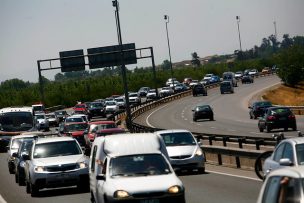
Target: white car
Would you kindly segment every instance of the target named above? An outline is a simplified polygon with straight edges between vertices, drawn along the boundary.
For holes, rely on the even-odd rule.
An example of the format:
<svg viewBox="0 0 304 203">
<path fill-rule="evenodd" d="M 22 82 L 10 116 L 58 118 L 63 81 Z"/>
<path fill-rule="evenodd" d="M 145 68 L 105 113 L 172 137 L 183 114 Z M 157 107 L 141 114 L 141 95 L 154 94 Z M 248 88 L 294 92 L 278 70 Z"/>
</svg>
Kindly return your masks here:
<svg viewBox="0 0 304 203">
<path fill-rule="evenodd" d="M 107 136 L 97 137 L 94 141 L 91 152 L 90 161 L 90 187 L 91 201 L 96 203 L 123 202 L 153 203 L 168 202 L 174 202 L 185 203 L 185 198 L 184 187 L 181 181 L 176 175 L 173 170 L 168 159 L 168 154 L 162 138 L 152 133 L 134 133 L 132 134 L 119 134 L 111 136 Z"/>
<path fill-rule="evenodd" d="M 186 130 L 178 129 L 168 130 L 157 131 L 154 133 L 162 137 L 166 145 L 167 150 L 169 155 L 171 164 L 175 171 L 189 170 L 188 171 L 196 170 L 200 173 L 205 173 L 205 160 L 203 152 L 195 138 L 190 131 Z"/>
<path fill-rule="evenodd" d="M 116 102 L 117 101 L 112 100 L 114 101 L 106 101 L 105 104 L 106 107 L 104 108 L 107 110 L 105 110 L 107 114 L 110 113 L 112 114 L 118 112 L 119 108 Z"/>
<path fill-rule="evenodd" d="M 200 83 L 199 82 L 198 80 L 192 80 L 189 85 L 191 88 L 196 85 Z"/>
<path fill-rule="evenodd" d="M 45 113 L 36 113 L 35 116 L 36 128 L 39 130 L 43 129 L 47 131 L 49 130 L 49 122 L 47 118 Z"/>
<path fill-rule="evenodd" d="M 34 141 L 30 155 L 24 155 L 25 165 L 25 174 L 26 192 L 34 196 L 38 195 L 40 189 L 47 188 L 52 188 L 65 186 L 72 186 L 76 185 L 80 190 L 87 190 L 89 186 L 89 181 L 88 160 L 84 154 L 78 142 L 74 138 L 68 137 L 53 137 L 49 138 L 38 139 Z"/>
<path fill-rule="evenodd" d="M 118 97 L 113 100 L 115 100 L 117 105 L 119 108 L 119 109 L 123 109 L 127 106 L 126 105 L 125 97 L 123 96 L 119 97 Z"/>
<path fill-rule="evenodd" d="M 46 115 L 47 118 L 49 122 L 50 127 L 51 126 L 58 126 L 59 124 L 59 118 L 56 118 L 58 117 L 54 114 L 56 113 L 49 113 L 47 114 Z"/>
<path fill-rule="evenodd" d="M 172 95 L 174 92 L 174 90 L 170 87 L 162 87 L 162 88 L 159 93 L 160 97 L 163 97 Z"/>
<path fill-rule="evenodd" d="M 204 80 L 209 80 L 215 75 L 213 74 L 206 74 L 203 79 Z"/>
<path fill-rule="evenodd" d="M 129 103 L 132 104 L 139 105 L 141 102 L 141 98 L 139 97 L 137 92 L 131 92 L 128 94 L 129 98 Z"/>
<path fill-rule="evenodd" d="M 154 89 L 150 89 L 146 96 L 147 100 L 151 100 L 156 99 L 157 95 L 156 97 L 156 90 Z"/>
<path fill-rule="evenodd" d="M 269 174 L 263 184 L 260 191 L 257 201 L 257 203 L 304 203 L 304 194 L 303 190 L 304 186 L 304 166 L 295 167 L 279 169 Z"/>
<path fill-rule="evenodd" d="M 178 82 L 176 78 L 169 78 L 166 82 L 166 86 L 170 86 L 171 84 L 176 83 Z"/>
<path fill-rule="evenodd" d="M 274 170 L 285 167 L 296 166 L 304 165 L 304 137 L 293 137 L 295 138 L 290 138 L 282 140 L 275 149 L 271 156 L 267 158 L 264 162 L 263 167 L 263 172 L 265 177 Z"/>
<path fill-rule="evenodd" d="M 257 69 L 251 69 L 248 73 L 249 75 L 253 77 L 258 75 L 259 74 Z"/>
</svg>

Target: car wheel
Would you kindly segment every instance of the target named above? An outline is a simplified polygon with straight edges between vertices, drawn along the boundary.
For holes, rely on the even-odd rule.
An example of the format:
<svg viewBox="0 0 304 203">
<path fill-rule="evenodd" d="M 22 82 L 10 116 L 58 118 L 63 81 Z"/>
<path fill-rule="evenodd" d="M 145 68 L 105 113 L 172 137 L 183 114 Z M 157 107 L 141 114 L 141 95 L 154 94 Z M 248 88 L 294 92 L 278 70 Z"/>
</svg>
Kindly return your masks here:
<svg viewBox="0 0 304 203">
<path fill-rule="evenodd" d="M 253 119 L 253 117 L 250 113 L 249 116 L 250 114 L 250 119 Z"/>
<path fill-rule="evenodd" d="M 198 120 L 195 118 L 193 118 L 193 121 L 196 122 Z"/>
<path fill-rule="evenodd" d="M 288 131 L 288 128 L 286 127 L 284 127 L 284 131 Z"/>
<path fill-rule="evenodd" d="M 15 172 L 15 170 L 13 169 L 14 168 L 9 165 L 9 172 L 10 174 L 14 174 Z"/>
<path fill-rule="evenodd" d="M 257 117 L 258 116 L 254 115 L 254 119 L 257 119 Z"/>
<path fill-rule="evenodd" d="M 259 130 L 261 132 L 265 131 L 264 130 L 264 129 L 260 127 Z"/>
<path fill-rule="evenodd" d="M 266 130 L 268 133 L 272 130 L 271 129 L 267 124 L 266 126 Z"/>
<path fill-rule="evenodd" d="M 205 167 L 200 167 L 202 168 L 198 168 L 198 173 L 200 174 L 204 174 L 205 172 Z"/>
<path fill-rule="evenodd" d="M 18 183 L 19 183 L 19 175 L 18 177 L 17 173 L 15 173 L 15 182 Z"/>
<path fill-rule="evenodd" d="M 25 184 L 24 178 L 22 178 L 19 174 L 18 176 L 18 182 L 19 186 L 24 186 Z"/>
<path fill-rule="evenodd" d="M 30 192 L 32 197 L 33 197 L 37 196 L 39 192 L 39 188 L 34 184 L 31 184 L 30 182 Z"/>
<path fill-rule="evenodd" d="M 213 121 L 214 119 L 214 117 L 212 115 L 210 118 L 210 121 Z"/>
<path fill-rule="evenodd" d="M 221 93 L 222 94 L 223 94 L 222 90 Z"/>
<path fill-rule="evenodd" d="M 26 181 L 26 193 L 29 194 L 31 192 L 30 187 L 30 185 L 28 181 Z"/>
<path fill-rule="evenodd" d="M 291 129 L 293 129 L 293 131 L 297 131 L 297 127 L 295 126 Z"/>
</svg>

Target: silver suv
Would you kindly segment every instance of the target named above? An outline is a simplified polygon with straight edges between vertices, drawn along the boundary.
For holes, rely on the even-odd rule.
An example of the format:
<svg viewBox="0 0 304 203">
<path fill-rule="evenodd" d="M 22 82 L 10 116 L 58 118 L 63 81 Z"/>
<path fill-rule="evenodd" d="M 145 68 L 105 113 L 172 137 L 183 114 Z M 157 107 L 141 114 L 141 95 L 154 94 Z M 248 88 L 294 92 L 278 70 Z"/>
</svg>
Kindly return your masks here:
<svg viewBox="0 0 304 203">
<path fill-rule="evenodd" d="M 82 190 L 86 190 L 89 188 L 88 167 L 88 160 L 83 153 L 79 144 L 76 140 L 70 137 L 50 137 L 48 138 L 43 138 L 35 140 L 31 151 L 30 155 L 24 155 L 24 160 L 26 160 L 25 169 L 25 180 L 27 193 L 31 193 L 32 197 L 38 195 L 39 189 L 70 186 L 77 185 L 78 189 Z"/>
<path fill-rule="evenodd" d="M 163 138 L 165 143 L 170 159 L 171 164 L 175 171 L 177 172 L 185 170 L 191 170 L 195 169 L 200 173 L 205 173 L 205 160 L 203 152 L 199 145 L 199 144 L 192 134 L 192 133 L 187 130 L 181 130 L 165 130 L 154 132 L 159 135 Z"/>
</svg>

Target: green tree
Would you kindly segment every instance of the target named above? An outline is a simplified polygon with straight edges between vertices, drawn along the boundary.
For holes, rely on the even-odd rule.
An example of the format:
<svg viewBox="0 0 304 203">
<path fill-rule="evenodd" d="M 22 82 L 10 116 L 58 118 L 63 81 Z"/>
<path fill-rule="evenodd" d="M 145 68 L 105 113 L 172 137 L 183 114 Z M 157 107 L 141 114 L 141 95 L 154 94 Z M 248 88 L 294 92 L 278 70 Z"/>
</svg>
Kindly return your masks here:
<svg viewBox="0 0 304 203">
<path fill-rule="evenodd" d="M 194 53 L 191 53 L 192 58 L 191 62 L 193 65 L 200 66 L 201 65 L 198 54 L 196 52 L 192 52 Z"/>
<path fill-rule="evenodd" d="M 162 70 L 170 70 L 171 66 L 170 61 L 168 60 L 164 60 L 162 64 L 161 65 Z"/>
</svg>

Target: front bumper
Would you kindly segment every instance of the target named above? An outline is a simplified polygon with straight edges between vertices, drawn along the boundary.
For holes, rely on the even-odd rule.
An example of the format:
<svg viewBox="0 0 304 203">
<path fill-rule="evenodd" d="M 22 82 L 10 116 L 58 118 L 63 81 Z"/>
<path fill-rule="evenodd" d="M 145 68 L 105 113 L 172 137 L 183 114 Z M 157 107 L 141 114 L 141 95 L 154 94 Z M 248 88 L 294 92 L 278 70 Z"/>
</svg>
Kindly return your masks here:
<svg viewBox="0 0 304 203">
<path fill-rule="evenodd" d="M 174 170 L 190 170 L 204 168 L 205 166 L 205 158 L 202 156 L 193 156 L 189 158 L 182 158 L 184 157 L 178 158 L 177 157 L 171 158 L 170 156 L 170 161 L 172 166 Z"/>
</svg>

